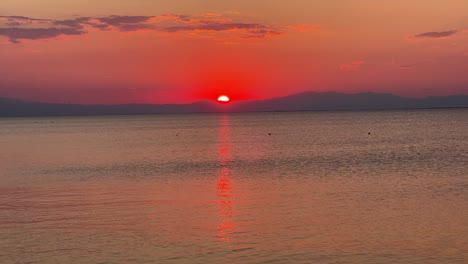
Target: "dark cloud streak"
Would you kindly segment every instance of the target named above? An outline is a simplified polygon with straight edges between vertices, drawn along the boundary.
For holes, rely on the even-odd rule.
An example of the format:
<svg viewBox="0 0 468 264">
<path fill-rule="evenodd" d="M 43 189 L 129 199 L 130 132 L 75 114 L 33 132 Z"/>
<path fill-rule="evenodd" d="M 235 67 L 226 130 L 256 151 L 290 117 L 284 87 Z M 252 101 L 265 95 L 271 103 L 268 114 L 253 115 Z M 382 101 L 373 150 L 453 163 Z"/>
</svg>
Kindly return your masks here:
<svg viewBox="0 0 468 264">
<path fill-rule="evenodd" d="M 84 27 L 83 24 L 88 24 L 91 18 L 87 17 L 81 17 L 79 18 L 67 20 L 60 20 L 54 21 L 54 24 L 58 26 L 64 26 L 74 28 L 82 28 Z"/>
<path fill-rule="evenodd" d="M 46 39 L 53 38 L 62 35 L 81 35 L 86 33 L 78 29 L 72 28 L 0 28 L 0 35 L 7 36 L 12 43 L 19 43 L 18 39 L 27 39 L 31 40 Z"/>
<path fill-rule="evenodd" d="M 458 31 L 456 30 L 450 30 L 450 31 L 432 32 L 428 32 L 420 34 L 413 36 L 413 38 L 440 38 L 449 37 L 458 33 Z"/>
<path fill-rule="evenodd" d="M 51 21 L 52 20 L 45 19 L 41 19 L 33 18 L 22 16 L 0 16 L 0 18 L 2 18 L 12 20 L 29 21 L 47 22 Z"/>
<path fill-rule="evenodd" d="M 191 26 L 193 25 L 180 26 L 176 26 L 164 28 L 162 28 L 159 30 L 171 33 L 181 32 L 186 31 L 194 31 L 198 30 L 211 31 L 223 31 L 237 29 L 244 29 L 242 30 L 255 29 L 263 26 L 256 24 L 231 23 L 216 23 L 208 24 L 210 23 L 206 23 L 202 25 Z"/>
<path fill-rule="evenodd" d="M 111 26 L 115 27 L 121 31 L 135 31 L 145 29 L 151 29 L 154 27 L 145 23 L 149 21 L 150 19 L 154 17 L 155 16 L 114 16 L 116 15 L 112 16 L 99 18 L 96 19 L 104 25 L 107 25 L 107 27 Z M 90 25 L 93 26 L 95 25 Z"/>
<path fill-rule="evenodd" d="M 142 23 L 146 22 L 150 19 L 154 17 L 152 16 L 117 16 L 113 15 L 108 17 L 98 18 L 99 21 L 113 26 L 119 26 L 123 24 L 131 24 Z"/>
<path fill-rule="evenodd" d="M 168 14 L 157 16 L 120 16 L 114 15 L 106 17 L 78 17 L 73 19 L 57 20 L 39 19 L 20 16 L 0 16 L 0 23 L 3 19 L 5 27 L 0 27 L 0 36 L 5 36 L 13 43 L 19 43 L 19 40 L 33 40 L 53 38 L 62 35 L 69 36 L 87 34 L 86 29 L 108 30 L 113 29 L 124 32 L 144 30 L 150 30 L 161 33 L 182 34 L 192 32 L 199 34 L 206 34 L 210 32 L 215 32 L 224 33 L 223 38 L 249 39 L 258 38 L 256 39 L 278 36 L 282 35 L 286 33 L 286 29 L 258 23 L 246 23 L 234 21 L 228 17 L 220 15 L 209 15 L 194 17 L 183 15 Z M 30 24 L 41 24 L 33 26 Z"/>
</svg>

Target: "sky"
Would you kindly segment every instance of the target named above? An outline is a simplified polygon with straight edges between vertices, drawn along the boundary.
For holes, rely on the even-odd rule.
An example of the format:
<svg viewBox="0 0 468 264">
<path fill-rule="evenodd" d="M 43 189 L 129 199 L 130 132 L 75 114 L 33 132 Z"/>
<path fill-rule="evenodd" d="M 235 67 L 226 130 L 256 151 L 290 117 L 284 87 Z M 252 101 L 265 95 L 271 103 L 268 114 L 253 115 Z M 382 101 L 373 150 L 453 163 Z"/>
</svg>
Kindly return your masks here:
<svg viewBox="0 0 468 264">
<path fill-rule="evenodd" d="M 333 91 L 349 93 L 366 92 L 389 93 L 405 96 L 419 97 L 468 93 L 468 0 L 257 0 L 98 0 L 1 0 L 0 5 L 0 97 L 9 97 L 32 101 L 91 104 L 148 103 L 188 103 L 203 100 L 214 100 L 223 93 L 235 100 L 265 99 L 308 91 L 322 92 Z"/>
</svg>

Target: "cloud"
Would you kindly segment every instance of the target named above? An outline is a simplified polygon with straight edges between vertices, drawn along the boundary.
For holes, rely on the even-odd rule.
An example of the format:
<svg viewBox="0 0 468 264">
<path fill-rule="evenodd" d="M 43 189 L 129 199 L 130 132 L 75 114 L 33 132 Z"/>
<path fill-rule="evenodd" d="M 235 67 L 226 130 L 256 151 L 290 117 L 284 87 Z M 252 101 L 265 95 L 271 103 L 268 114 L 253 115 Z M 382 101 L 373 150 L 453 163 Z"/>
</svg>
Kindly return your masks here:
<svg viewBox="0 0 468 264">
<path fill-rule="evenodd" d="M 103 26 L 107 27 L 111 26 L 116 28 L 121 31 L 137 31 L 143 29 L 153 29 L 152 25 L 146 23 L 155 16 L 116 16 L 112 16 L 99 18 L 95 19 L 100 22 Z M 95 26 L 92 23 L 91 26 Z"/>
<path fill-rule="evenodd" d="M 171 35 L 180 35 L 186 37 L 202 37 L 215 39 L 223 43 L 237 40 L 260 39 L 272 38 L 285 35 L 288 28 L 301 31 L 309 31 L 318 29 L 318 25 L 297 25 L 289 27 L 283 27 L 245 21 L 236 14 L 227 15 L 225 14 L 210 14 L 212 13 L 199 16 L 194 16 L 171 14 L 167 14 L 156 16 L 121 16 L 113 15 L 105 17 L 80 17 L 62 20 L 40 19 L 21 16 L 0 16 L 0 36 L 6 37 L 13 43 L 18 43 L 22 40 L 33 40 L 54 38 L 61 35 L 82 35 L 87 33 L 91 29 L 95 29 L 99 31 L 106 30 L 114 30 L 124 32 L 132 32 L 144 30 L 149 30 L 156 34 Z"/>
<path fill-rule="evenodd" d="M 81 28 L 85 27 L 82 25 L 89 23 L 89 21 L 92 19 L 88 17 L 80 17 L 80 18 L 65 20 L 61 20 L 53 21 L 53 24 L 58 26 L 62 26 L 74 28 Z"/>
<path fill-rule="evenodd" d="M 354 61 L 350 63 L 346 64 L 341 64 L 339 68 L 340 68 L 341 71 L 345 71 L 349 72 L 351 71 L 355 71 L 359 70 L 360 67 L 365 64 L 365 61 L 359 60 L 358 61 Z"/>
<path fill-rule="evenodd" d="M 116 16 L 114 15 L 112 16 L 96 18 L 86 17 L 81 17 L 73 19 L 65 20 L 61 20 L 53 21 L 54 25 L 76 28 L 84 28 L 85 26 L 89 26 L 96 29 L 105 30 L 113 27 L 121 31 L 136 31 L 142 29 L 152 28 L 150 24 L 144 24 L 154 17 L 152 16 Z"/>
<path fill-rule="evenodd" d="M 307 31 L 319 31 L 321 29 L 320 25 L 314 24 L 299 24 L 297 25 L 292 25 L 287 28 L 289 28 L 293 30 L 304 32 Z"/>
<path fill-rule="evenodd" d="M 460 32 L 457 30 L 448 30 L 450 31 L 431 32 L 427 32 L 423 33 L 408 37 L 409 40 L 428 39 L 436 39 L 447 38 L 455 35 Z"/>
<path fill-rule="evenodd" d="M 205 21 L 203 24 L 197 25 L 174 26 L 172 27 L 163 28 L 160 30 L 167 32 L 173 33 L 187 31 L 223 31 L 242 30 L 247 31 L 257 29 L 265 26 L 263 26 L 256 24 L 233 23 L 219 23 L 217 22 L 213 23 L 210 21 Z"/>
<path fill-rule="evenodd" d="M 197 25 L 189 25 L 168 27 L 161 29 L 159 29 L 168 33 L 193 32 L 199 33 L 206 32 L 228 32 L 232 34 L 237 33 L 241 34 L 240 38 L 249 39 L 260 39 L 278 36 L 285 34 L 283 31 L 275 29 L 271 27 L 259 24 L 243 23 L 224 23 L 205 21 L 201 24 Z"/>
<path fill-rule="evenodd" d="M 428 64 L 433 62 L 435 60 L 431 59 L 427 59 L 422 61 L 409 63 L 402 64 L 399 66 L 401 70 L 402 69 L 411 69 Z"/>
<path fill-rule="evenodd" d="M 98 18 L 98 20 L 109 25 L 115 26 L 119 26 L 123 24 L 133 24 L 142 23 L 146 22 L 154 16 L 117 16 L 113 15 L 108 17 Z"/>
<path fill-rule="evenodd" d="M 193 36 L 205 36 L 208 34 L 219 33 L 225 35 L 219 35 L 218 39 L 228 40 L 241 39 L 262 39 L 280 36 L 285 34 L 286 30 L 283 28 L 265 24 L 237 21 L 230 17 L 220 14 L 207 14 L 200 17 L 179 16 L 174 18 L 177 24 L 156 28 L 157 31 L 173 34 L 190 34 Z"/>
<path fill-rule="evenodd" d="M 420 38 L 437 38 L 448 37 L 453 35 L 457 33 L 459 31 L 453 30 L 449 31 L 435 32 L 428 32 L 416 35 L 413 37 Z"/>
<path fill-rule="evenodd" d="M 26 23 L 43 22 L 48 22 L 51 20 L 45 19 L 41 19 L 33 18 L 22 16 L 0 16 L 0 19 L 5 19 L 9 21 L 16 21 Z"/>
<path fill-rule="evenodd" d="M 53 38 L 62 35 L 81 35 L 86 33 L 78 29 L 72 28 L 0 28 L 0 35 L 7 36 L 12 43 L 19 43 L 18 39 L 27 39 L 31 40 L 46 39 Z"/>
</svg>

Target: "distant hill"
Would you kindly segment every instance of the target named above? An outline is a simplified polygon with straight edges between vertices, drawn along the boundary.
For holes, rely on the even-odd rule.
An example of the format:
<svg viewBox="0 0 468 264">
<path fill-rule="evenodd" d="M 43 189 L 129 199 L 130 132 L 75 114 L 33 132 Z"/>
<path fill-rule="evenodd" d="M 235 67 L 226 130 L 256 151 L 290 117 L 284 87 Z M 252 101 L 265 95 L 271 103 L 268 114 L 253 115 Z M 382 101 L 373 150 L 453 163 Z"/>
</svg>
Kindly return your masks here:
<svg viewBox="0 0 468 264">
<path fill-rule="evenodd" d="M 7 98 L 0 98 L 0 117 L 41 116 L 69 116 L 92 115 L 126 115 L 149 114 L 180 113 L 238 112 L 283 111 L 314 111 L 337 110 L 369 110 L 402 109 L 443 108 L 463 108 L 468 107 L 468 95 L 443 96 L 422 98 L 412 98 L 402 97 L 390 94 L 368 93 L 349 94 L 332 92 L 321 93 L 313 92 L 306 92 L 300 94 L 264 100 L 257 100 L 237 102 L 226 105 L 220 105 L 213 102 L 203 101 L 190 104 L 166 104 L 162 105 L 144 104 L 106 105 L 86 105 L 28 102 Z"/>
<path fill-rule="evenodd" d="M 166 104 L 162 105 L 152 104 L 132 104 L 110 105 L 91 105 L 69 104 L 45 103 L 18 101 L 16 99 L 0 98 L 0 117 L 12 117 L 35 116 L 79 116 L 102 115 L 129 115 L 152 114 L 175 113 L 198 113 L 215 112 L 216 110 L 213 103 L 203 102 L 198 102 L 190 104 Z"/>
<path fill-rule="evenodd" d="M 468 96 L 464 95 L 444 96 L 440 97 L 414 98 L 402 97 L 390 94 L 374 93 L 364 93 L 350 94 L 331 92 L 320 93 L 312 92 L 307 92 L 299 94 L 265 100 L 248 102 L 243 102 L 238 104 L 239 108 L 245 111 L 302 111 L 325 110 L 374 110 L 397 109 L 443 108 L 455 108 L 468 107 Z"/>
</svg>

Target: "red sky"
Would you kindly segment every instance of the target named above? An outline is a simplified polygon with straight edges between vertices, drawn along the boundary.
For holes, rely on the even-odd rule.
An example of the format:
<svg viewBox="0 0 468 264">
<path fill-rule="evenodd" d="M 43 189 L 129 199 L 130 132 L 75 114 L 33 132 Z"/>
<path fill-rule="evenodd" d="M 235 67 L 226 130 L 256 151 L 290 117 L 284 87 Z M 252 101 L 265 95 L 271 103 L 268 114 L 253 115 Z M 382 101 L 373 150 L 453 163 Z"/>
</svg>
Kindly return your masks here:
<svg viewBox="0 0 468 264">
<path fill-rule="evenodd" d="M 11 97 L 38 101 L 84 103 L 184 103 L 207 99 L 215 100 L 219 94 L 228 94 L 235 100 L 270 98 L 304 91 L 383 92 L 413 96 L 468 94 L 468 0 L 392 0 L 331 0 L 325 1 L 303 0 L 286 1 L 272 0 L 246 1 L 193 0 L 159 1 L 100 0 L 93 3 L 83 0 L 70 1 L 54 0 L 1 0 L 0 5 L 0 97 Z"/>
</svg>

